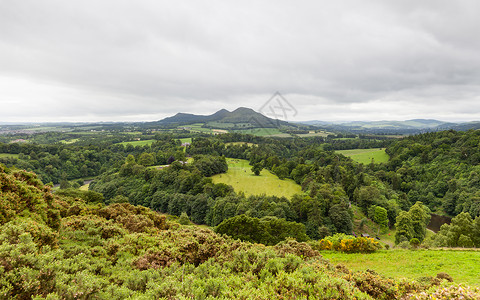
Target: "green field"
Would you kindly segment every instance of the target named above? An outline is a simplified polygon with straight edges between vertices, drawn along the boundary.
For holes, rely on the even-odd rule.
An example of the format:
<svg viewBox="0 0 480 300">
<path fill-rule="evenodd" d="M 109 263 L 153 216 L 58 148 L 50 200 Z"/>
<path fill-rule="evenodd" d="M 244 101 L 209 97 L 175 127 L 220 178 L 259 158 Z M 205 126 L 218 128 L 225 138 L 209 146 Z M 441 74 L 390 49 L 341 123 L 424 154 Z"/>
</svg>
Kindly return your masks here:
<svg viewBox="0 0 480 300">
<path fill-rule="evenodd" d="M 0 158 L 5 157 L 9 157 L 18 158 L 19 155 L 17 154 L 4 153 L 0 153 Z"/>
<path fill-rule="evenodd" d="M 56 132 L 60 131 L 64 132 L 71 131 L 73 130 L 69 128 L 57 127 L 52 127 L 46 126 L 38 127 L 37 126 L 33 127 L 25 128 L 25 130 L 43 132 L 51 132 L 55 131 Z"/>
<path fill-rule="evenodd" d="M 226 145 L 224 146 L 235 145 L 247 145 L 249 147 L 254 146 L 252 145 L 256 145 L 254 143 L 242 142 L 229 142 L 224 144 Z"/>
<path fill-rule="evenodd" d="M 180 142 L 183 143 L 192 143 L 192 138 L 183 138 L 179 139 Z"/>
<path fill-rule="evenodd" d="M 308 132 L 310 133 L 302 134 L 296 134 L 296 136 L 301 137 L 316 137 L 320 136 L 321 137 L 325 137 L 332 133 L 324 131 L 317 132 L 313 131 Z"/>
<path fill-rule="evenodd" d="M 335 152 L 342 154 L 351 158 L 355 161 L 360 163 L 367 164 L 371 163 L 373 159 L 374 163 L 383 163 L 388 162 L 389 156 L 385 152 L 385 148 L 374 148 L 370 149 L 364 149 L 342 150 L 338 150 Z"/>
<path fill-rule="evenodd" d="M 64 140 L 62 140 L 58 141 L 65 144 L 69 144 L 74 143 L 80 140 L 77 138 L 76 139 Z"/>
<path fill-rule="evenodd" d="M 134 146 L 140 146 L 149 145 L 156 141 L 154 140 L 142 140 L 138 141 L 133 141 L 118 143 L 124 145 L 130 144 Z"/>
<path fill-rule="evenodd" d="M 194 133 L 198 133 L 215 134 L 213 135 L 217 134 L 228 133 L 228 131 L 223 128 L 218 128 L 220 129 L 214 128 L 207 128 L 201 127 L 205 124 L 203 123 L 196 123 L 194 124 L 183 126 L 178 127 L 177 129 L 184 129 Z"/>
<path fill-rule="evenodd" d="M 383 250 L 370 254 L 347 254 L 335 251 L 321 251 L 322 256 L 335 264 L 342 264 L 355 271 L 370 269 L 375 271 L 380 274 L 389 277 L 397 278 L 417 279 L 421 277 L 434 276 L 442 271 L 452 276 L 455 283 L 466 283 L 473 285 L 480 286 L 480 252 L 476 251 L 448 250 L 439 250 Z"/>
<path fill-rule="evenodd" d="M 205 125 L 207 125 L 211 127 L 223 129 L 230 129 L 234 128 L 236 124 L 230 123 L 226 123 L 211 121 L 213 122 L 209 122 Z"/>
<path fill-rule="evenodd" d="M 112 134 L 108 132 L 96 131 L 74 131 L 73 133 L 77 135 L 101 135 L 112 136 Z"/>
<path fill-rule="evenodd" d="M 88 191 L 89 189 L 90 183 L 86 184 L 80 187 L 79 189 L 84 191 Z"/>
<path fill-rule="evenodd" d="M 271 136 L 275 135 L 284 134 L 277 128 L 253 128 L 255 129 L 250 129 L 236 130 L 235 132 L 246 134 L 250 134 L 258 136 Z"/>
<path fill-rule="evenodd" d="M 292 180 L 289 179 L 281 180 L 275 175 L 266 170 L 262 170 L 260 176 L 255 176 L 251 171 L 251 167 L 247 160 L 235 159 L 226 159 L 229 167 L 227 174 L 219 174 L 212 177 L 214 183 L 224 183 L 233 186 L 236 192 L 244 192 L 246 196 L 253 195 L 259 195 L 263 194 L 277 196 L 283 196 L 290 198 L 295 194 L 301 193 L 301 187 Z"/>
</svg>

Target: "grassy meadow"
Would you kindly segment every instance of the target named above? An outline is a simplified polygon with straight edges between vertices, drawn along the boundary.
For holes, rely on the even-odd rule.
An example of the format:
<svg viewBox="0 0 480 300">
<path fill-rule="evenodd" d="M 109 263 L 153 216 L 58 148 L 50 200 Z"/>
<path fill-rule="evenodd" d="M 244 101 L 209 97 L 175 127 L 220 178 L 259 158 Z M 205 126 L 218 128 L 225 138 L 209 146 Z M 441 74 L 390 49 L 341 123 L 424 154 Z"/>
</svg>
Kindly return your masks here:
<svg viewBox="0 0 480 300">
<path fill-rule="evenodd" d="M 301 193 L 301 187 L 292 180 L 289 179 L 281 180 L 275 175 L 264 169 L 259 176 L 255 176 L 252 171 L 248 161 L 239 159 L 231 159 L 227 158 L 228 168 L 229 166 L 228 172 L 224 174 L 219 174 L 212 177 L 214 183 L 224 183 L 233 186 L 236 192 L 244 192 L 246 196 L 253 195 L 258 195 L 263 194 L 275 196 L 284 196 L 290 199 L 294 194 Z"/>
<path fill-rule="evenodd" d="M 89 189 L 90 183 L 88 183 L 83 185 L 78 189 L 84 191 L 88 191 Z"/>
<path fill-rule="evenodd" d="M 214 131 L 210 128 L 205 128 L 201 127 L 205 124 L 201 123 L 197 123 L 186 126 L 181 126 L 187 128 L 191 132 L 197 133 L 201 133 L 214 134 Z"/>
<path fill-rule="evenodd" d="M 0 153 L 0 158 L 7 157 L 19 158 L 17 157 L 20 155 L 16 154 L 4 153 Z"/>
<path fill-rule="evenodd" d="M 384 148 L 373 148 L 371 149 L 363 149 L 341 150 L 337 150 L 336 152 L 349 157 L 355 161 L 360 163 L 367 164 L 371 163 L 372 159 L 376 163 L 381 163 L 388 162 L 389 157 L 386 153 Z"/>
<path fill-rule="evenodd" d="M 296 136 L 301 137 L 325 137 L 332 133 L 325 131 L 314 132 L 316 131 L 309 131 L 309 133 L 301 134 L 296 134 Z"/>
<path fill-rule="evenodd" d="M 152 143 L 156 141 L 152 139 L 151 140 L 147 140 L 133 141 L 118 143 L 124 145 L 130 144 L 134 146 L 143 146 L 152 144 Z"/>
<path fill-rule="evenodd" d="M 270 136 L 279 135 L 283 133 L 277 128 L 256 128 L 252 129 L 246 129 L 234 131 L 237 132 L 245 134 L 251 134 L 257 136 Z M 289 136 L 291 135 L 286 135 Z"/>
<path fill-rule="evenodd" d="M 183 143 L 192 143 L 192 138 L 183 138 L 179 139 L 180 142 Z"/>
<path fill-rule="evenodd" d="M 67 144 L 71 144 L 79 141 L 80 139 L 78 138 L 74 138 L 76 139 L 71 139 L 58 141 L 61 143 Z"/>
<path fill-rule="evenodd" d="M 244 142 L 229 142 L 224 144 L 226 145 L 224 146 L 235 145 L 247 145 L 249 147 L 254 146 L 252 145 L 256 145 L 254 143 Z"/>
<path fill-rule="evenodd" d="M 452 276 L 455 283 L 464 283 L 477 286 L 480 286 L 480 252 L 471 250 L 422 250 L 396 250 L 382 250 L 374 253 L 368 254 L 355 253 L 349 254 L 333 251 L 322 251 L 322 256 L 335 264 L 342 264 L 352 270 L 357 271 L 369 269 L 374 270 L 379 274 L 397 279 L 403 278 L 412 279 L 418 279 L 422 277 L 433 276 L 441 272 L 445 272 Z"/>
</svg>

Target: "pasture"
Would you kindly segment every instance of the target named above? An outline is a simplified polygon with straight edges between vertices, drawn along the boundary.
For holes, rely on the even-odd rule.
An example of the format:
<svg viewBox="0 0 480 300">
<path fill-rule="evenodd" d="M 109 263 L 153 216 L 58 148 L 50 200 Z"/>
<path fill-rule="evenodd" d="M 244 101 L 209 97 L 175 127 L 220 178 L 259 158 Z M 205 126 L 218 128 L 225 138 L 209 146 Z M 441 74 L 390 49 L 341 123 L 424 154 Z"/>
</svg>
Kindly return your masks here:
<svg viewBox="0 0 480 300">
<path fill-rule="evenodd" d="M 143 146 L 152 144 L 152 143 L 156 141 L 152 139 L 150 140 L 145 140 L 135 141 L 131 141 L 119 143 L 120 144 L 124 145 L 131 144 L 133 146 Z"/>
<path fill-rule="evenodd" d="M 83 191 L 87 191 L 89 190 L 90 182 L 88 183 L 83 185 L 78 189 Z"/>
<path fill-rule="evenodd" d="M 247 145 L 248 147 L 252 147 L 252 146 L 257 144 L 246 142 L 229 142 L 224 144 L 226 145 L 224 146 L 237 145 Z"/>
<path fill-rule="evenodd" d="M 1 158 L 7 157 L 18 158 L 19 155 L 17 154 L 4 153 L 0 153 L 0 158 Z"/>
<path fill-rule="evenodd" d="M 267 195 L 291 198 L 295 194 L 302 193 L 301 187 L 292 180 L 289 179 L 281 180 L 275 175 L 264 169 L 260 174 L 260 176 L 255 176 L 251 170 L 248 160 L 234 159 L 227 158 L 228 168 L 227 173 L 214 175 L 212 178 L 214 183 L 224 183 L 232 186 L 236 192 L 242 192 L 246 195 L 259 195 L 263 194 Z"/>
<path fill-rule="evenodd" d="M 66 144 L 71 144 L 79 141 L 81 139 L 77 138 L 74 138 L 76 139 L 61 140 L 58 142 Z"/>
<path fill-rule="evenodd" d="M 301 134 L 296 134 L 296 136 L 301 137 L 325 137 L 332 133 L 325 131 L 314 132 L 316 131 L 309 131 L 309 133 Z"/>
<path fill-rule="evenodd" d="M 368 164 L 372 162 L 372 160 L 376 163 L 383 163 L 388 162 L 389 157 L 386 153 L 384 148 L 373 148 L 371 149 L 363 149 L 341 150 L 336 150 L 335 152 L 339 153 L 345 156 L 352 158 L 354 161 L 365 164 Z"/>
<path fill-rule="evenodd" d="M 369 254 L 354 253 L 348 254 L 335 251 L 321 251 L 322 256 L 334 264 L 342 264 L 354 271 L 361 271 L 369 269 L 374 270 L 379 274 L 397 279 L 403 278 L 412 279 L 418 279 L 422 277 L 432 276 L 435 277 L 439 272 L 444 272 L 452 276 L 455 283 L 465 283 L 471 285 L 480 286 L 480 278 L 478 275 L 480 272 L 480 252 L 472 250 L 445 250 L 441 249 L 419 250 L 382 250 Z"/>
<path fill-rule="evenodd" d="M 197 123 L 189 125 L 185 126 L 182 126 L 182 128 L 185 128 L 191 132 L 196 133 L 201 133 L 214 134 L 214 131 L 210 128 L 205 128 L 201 127 L 205 124 L 201 123 Z"/>
<path fill-rule="evenodd" d="M 192 143 L 192 138 L 181 138 L 178 140 L 182 143 Z"/>
<path fill-rule="evenodd" d="M 248 129 L 236 130 L 235 132 L 246 134 L 251 134 L 257 136 L 274 136 L 278 135 L 283 134 L 278 128 L 254 128 L 252 129 Z M 291 135 L 287 134 L 288 137 Z"/>
</svg>

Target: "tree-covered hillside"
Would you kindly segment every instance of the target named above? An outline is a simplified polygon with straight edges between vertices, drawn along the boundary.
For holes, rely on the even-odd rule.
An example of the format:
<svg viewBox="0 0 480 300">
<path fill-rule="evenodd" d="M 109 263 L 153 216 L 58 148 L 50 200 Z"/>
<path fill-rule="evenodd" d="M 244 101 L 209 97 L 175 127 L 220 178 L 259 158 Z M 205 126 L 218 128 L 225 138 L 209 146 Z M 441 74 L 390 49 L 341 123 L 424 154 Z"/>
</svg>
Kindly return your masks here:
<svg viewBox="0 0 480 300">
<path fill-rule="evenodd" d="M 388 170 L 394 171 L 396 176 L 389 179 L 394 189 L 406 193 L 410 202 L 421 201 L 433 211 L 441 214 L 445 213 L 451 216 L 455 216 L 462 212 L 469 212 L 473 218 L 480 215 L 480 195 L 479 191 L 480 185 L 480 131 L 455 132 L 451 130 L 442 132 L 428 133 L 405 138 L 388 147 L 386 151 L 391 157 L 387 166 Z"/>
</svg>

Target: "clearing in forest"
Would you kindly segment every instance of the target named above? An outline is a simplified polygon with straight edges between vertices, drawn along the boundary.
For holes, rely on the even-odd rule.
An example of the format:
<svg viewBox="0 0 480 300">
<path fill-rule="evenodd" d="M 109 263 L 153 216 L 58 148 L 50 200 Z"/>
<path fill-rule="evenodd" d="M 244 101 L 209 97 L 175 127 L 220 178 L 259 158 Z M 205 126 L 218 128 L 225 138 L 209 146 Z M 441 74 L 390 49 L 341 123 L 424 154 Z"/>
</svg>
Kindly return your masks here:
<svg viewBox="0 0 480 300">
<path fill-rule="evenodd" d="M 178 139 L 182 144 L 185 143 L 189 143 L 191 144 L 192 142 L 192 138 L 182 138 Z"/>
<path fill-rule="evenodd" d="M 262 194 L 276 196 L 284 196 L 290 199 L 295 194 L 302 193 L 300 186 L 290 179 L 281 180 L 269 171 L 264 169 L 259 176 L 255 176 L 251 170 L 251 166 L 247 160 L 227 158 L 228 168 L 227 173 L 214 175 L 212 178 L 215 183 L 224 183 L 232 186 L 236 192 L 244 192 L 246 196 L 253 195 L 260 195 Z"/>
<path fill-rule="evenodd" d="M 145 140 L 131 141 L 119 143 L 120 144 L 124 145 L 131 144 L 133 146 L 143 146 L 152 144 L 152 143 L 156 141 L 152 139 L 150 140 Z"/>
<path fill-rule="evenodd" d="M 8 157 L 17 158 L 20 156 L 17 154 L 4 153 L 0 153 L 0 158 Z"/>
<path fill-rule="evenodd" d="M 354 161 L 365 164 L 368 164 L 372 162 L 372 160 L 376 163 L 383 163 L 388 162 L 389 157 L 386 153 L 384 148 L 374 148 L 370 149 L 363 149 L 341 150 L 337 150 L 336 152 L 348 157 L 352 158 Z"/>
</svg>

